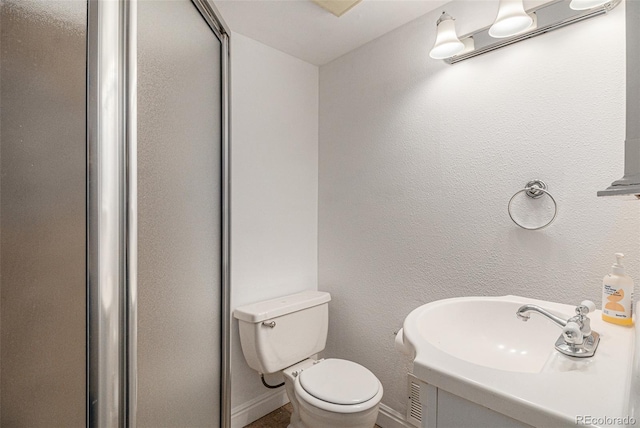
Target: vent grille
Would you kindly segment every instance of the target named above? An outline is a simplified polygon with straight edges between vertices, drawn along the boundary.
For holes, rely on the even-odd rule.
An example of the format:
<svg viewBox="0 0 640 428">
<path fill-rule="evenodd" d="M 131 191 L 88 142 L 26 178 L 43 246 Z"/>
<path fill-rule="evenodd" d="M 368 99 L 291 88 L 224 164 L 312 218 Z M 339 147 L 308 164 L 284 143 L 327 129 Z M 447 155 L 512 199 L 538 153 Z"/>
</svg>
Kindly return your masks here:
<svg viewBox="0 0 640 428">
<path fill-rule="evenodd" d="M 412 374 L 408 374 L 408 394 L 409 392 L 407 411 L 407 421 L 416 427 L 420 427 L 422 419 L 422 407 L 420 401 L 420 385 L 417 379 Z"/>
</svg>

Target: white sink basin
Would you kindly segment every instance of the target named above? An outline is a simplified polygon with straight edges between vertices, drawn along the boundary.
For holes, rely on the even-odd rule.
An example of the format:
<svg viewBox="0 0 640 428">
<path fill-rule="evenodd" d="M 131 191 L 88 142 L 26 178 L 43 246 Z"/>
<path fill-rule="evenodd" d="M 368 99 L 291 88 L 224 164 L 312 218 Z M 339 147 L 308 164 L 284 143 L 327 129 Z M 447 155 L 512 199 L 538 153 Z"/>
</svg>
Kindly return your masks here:
<svg viewBox="0 0 640 428">
<path fill-rule="evenodd" d="M 628 416 L 635 408 L 629 392 L 633 377 L 634 393 L 640 395 L 640 374 L 636 375 L 633 369 L 635 327 L 623 327 L 603 322 L 599 310 L 589 314 L 592 329 L 600 334 L 600 343 L 594 356 L 587 358 L 568 357 L 555 350 L 555 342 L 562 332 L 560 328 L 538 313 L 531 313 L 530 321 L 524 322 L 516 318 L 516 309 L 525 304 L 538 305 L 565 320 L 575 314 L 575 306 L 514 296 L 496 297 L 468 297 L 442 300 L 419 306 L 406 317 L 403 327 L 402 344 L 413 356 L 413 374 L 423 382 L 532 426 L 575 426 L 577 415 Z M 636 363 L 640 368 L 640 355 Z"/>
<path fill-rule="evenodd" d="M 522 304 L 500 300 L 483 300 L 481 305 L 478 300 L 449 299 L 440 301 L 421 307 L 410 319 L 410 325 L 405 325 L 405 330 L 414 328 L 420 337 L 442 351 L 462 360 L 495 369 L 517 372 L 536 373 L 541 372 L 545 364 L 554 353 L 554 344 L 562 330 L 539 314 L 533 314 L 527 323 L 516 318 L 516 311 Z M 573 314 L 556 314 L 567 320 Z"/>
</svg>

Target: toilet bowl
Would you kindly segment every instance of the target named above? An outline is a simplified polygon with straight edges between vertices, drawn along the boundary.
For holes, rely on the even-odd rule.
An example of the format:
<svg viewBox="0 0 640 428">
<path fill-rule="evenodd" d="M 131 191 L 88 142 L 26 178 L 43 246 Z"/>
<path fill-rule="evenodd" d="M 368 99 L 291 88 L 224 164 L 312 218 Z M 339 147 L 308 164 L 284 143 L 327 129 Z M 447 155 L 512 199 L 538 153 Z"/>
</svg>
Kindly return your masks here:
<svg viewBox="0 0 640 428">
<path fill-rule="evenodd" d="M 328 427 L 345 428 L 370 428 L 374 426 L 377 418 L 379 405 L 383 394 L 382 384 L 368 369 L 354 362 L 339 359 L 315 360 L 309 359 L 283 370 L 287 393 L 293 407 L 293 411 L 289 428 L 324 428 Z"/>
<path fill-rule="evenodd" d="M 293 410 L 289 428 L 373 428 L 377 418 L 379 405 L 383 394 L 382 384 L 371 371 L 357 363 L 340 359 L 313 360 L 313 356 L 325 348 L 328 330 L 328 303 L 331 299 L 328 292 L 308 291 L 241 307 L 234 310 L 234 317 L 238 319 L 242 350 L 248 365 L 261 374 L 281 372 L 284 376 L 286 392 L 292 404 Z"/>
</svg>

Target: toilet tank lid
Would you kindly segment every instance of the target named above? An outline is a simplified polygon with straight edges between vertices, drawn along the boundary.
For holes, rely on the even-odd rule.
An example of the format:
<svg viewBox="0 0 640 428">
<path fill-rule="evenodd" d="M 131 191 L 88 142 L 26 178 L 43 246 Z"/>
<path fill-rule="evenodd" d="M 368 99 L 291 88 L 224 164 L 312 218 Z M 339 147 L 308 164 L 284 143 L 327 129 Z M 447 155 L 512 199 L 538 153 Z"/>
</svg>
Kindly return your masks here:
<svg viewBox="0 0 640 428">
<path fill-rule="evenodd" d="M 273 299 L 259 302 L 236 308 L 234 311 L 234 318 L 251 323 L 258 323 L 268 319 L 274 318 L 291 313 L 329 302 L 331 298 L 330 294 L 326 292 L 314 291 L 307 291 Z"/>
</svg>

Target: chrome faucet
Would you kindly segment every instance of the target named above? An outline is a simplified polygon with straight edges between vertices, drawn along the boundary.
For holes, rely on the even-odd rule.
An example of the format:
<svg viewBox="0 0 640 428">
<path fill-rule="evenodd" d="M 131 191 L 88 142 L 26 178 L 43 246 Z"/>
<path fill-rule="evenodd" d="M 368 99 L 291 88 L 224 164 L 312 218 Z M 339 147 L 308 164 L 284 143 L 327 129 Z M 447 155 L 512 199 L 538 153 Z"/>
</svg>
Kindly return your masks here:
<svg viewBox="0 0 640 428">
<path fill-rule="evenodd" d="M 584 301 L 576 307 L 576 315 L 570 318 L 566 321 L 537 305 L 527 304 L 520 307 L 516 313 L 517 318 L 523 321 L 528 321 L 530 317 L 530 312 L 536 312 L 546 317 L 562 329 L 562 333 L 555 344 L 555 348 L 560 352 L 569 356 L 585 358 L 593 356 L 599 343 L 599 334 L 591 330 L 590 325 L 590 320 L 586 315 L 595 310 L 595 304 L 590 301 Z"/>
</svg>

